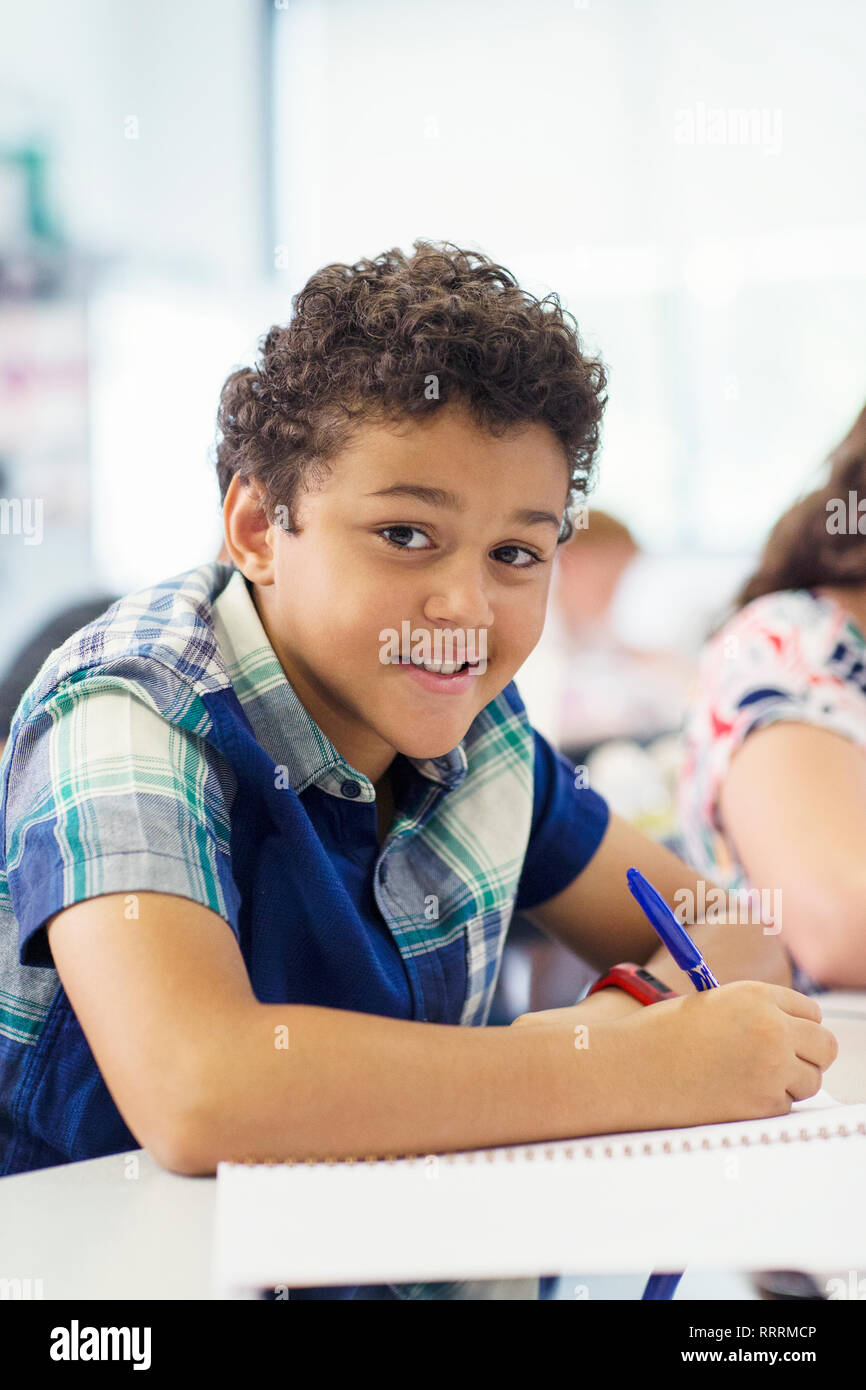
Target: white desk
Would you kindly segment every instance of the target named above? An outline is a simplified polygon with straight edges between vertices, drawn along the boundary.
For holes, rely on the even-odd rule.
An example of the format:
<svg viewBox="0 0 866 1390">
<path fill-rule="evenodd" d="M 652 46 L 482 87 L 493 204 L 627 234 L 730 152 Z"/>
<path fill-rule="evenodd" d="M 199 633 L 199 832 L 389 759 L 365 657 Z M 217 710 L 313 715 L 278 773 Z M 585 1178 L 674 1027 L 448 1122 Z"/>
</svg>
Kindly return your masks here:
<svg viewBox="0 0 866 1390">
<path fill-rule="evenodd" d="M 216 1181 L 214 1177 L 182 1177 L 162 1169 L 146 1150 L 53 1167 L 0 1179 L 0 1278 L 42 1278 L 42 1296 L 47 1299 L 212 1299 L 211 1260 Z M 852 995 L 819 995 L 825 1022 L 839 1037 L 840 1055 L 824 1077 L 825 1088 L 840 1102 L 866 1102 L 866 995 L 861 1018 L 853 1015 Z"/>
<path fill-rule="evenodd" d="M 161 1168 L 146 1149 L 64 1165 L 0 1179 L 0 1277 L 42 1278 L 42 1296 L 47 1299 L 208 1299 L 212 1297 L 210 1265 L 216 1178 L 183 1177 Z M 132 1159 L 138 1164 L 139 1177 L 125 1176 Z"/>
</svg>

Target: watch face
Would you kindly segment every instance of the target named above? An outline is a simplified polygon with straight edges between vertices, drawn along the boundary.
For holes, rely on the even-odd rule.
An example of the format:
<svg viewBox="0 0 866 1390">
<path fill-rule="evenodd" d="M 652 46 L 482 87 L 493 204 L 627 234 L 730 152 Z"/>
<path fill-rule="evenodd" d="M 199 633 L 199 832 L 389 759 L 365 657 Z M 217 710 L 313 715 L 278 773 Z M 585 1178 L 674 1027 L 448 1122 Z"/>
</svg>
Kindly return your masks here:
<svg viewBox="0 0 866 1390">
<path fill-rule="evenodd" d="M 640 967 L 634 973 L 653 988 L 664 994 L 674 994 L 673 990 L 644 968 Z"/>
<path fill-rule="evenodd" d="M 620 988 L 645 1005 L 677 997 L 677 992 L 658 979 L 649 971 L 630 962 L 625 962 L 614 966 L 591 987 L 590 994 L 602 988 L 613 986 Z"/>
</svg>

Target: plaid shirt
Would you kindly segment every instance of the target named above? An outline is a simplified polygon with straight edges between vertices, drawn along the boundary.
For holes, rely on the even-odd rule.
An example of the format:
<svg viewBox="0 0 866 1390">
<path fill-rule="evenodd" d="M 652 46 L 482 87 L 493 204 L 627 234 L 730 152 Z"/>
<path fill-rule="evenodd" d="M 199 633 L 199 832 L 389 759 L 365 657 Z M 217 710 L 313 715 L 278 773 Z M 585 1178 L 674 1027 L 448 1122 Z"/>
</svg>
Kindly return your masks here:
<svg viewBox="0 0 866 1390">
<path fill-rule="evenodd" d="M 18 707 L 0 769 L 0 1175 L 137 1147 L 105 1085 L 53 966 L 43 923 L 66 905 L 100 894 L 153 890 L 192 898 L 228 921 L 239 942 L 255 995 L 262 1002 L 302 1002 L 442 1023 L 477 1025 L 486 1023 L 510 917 L 560 892 L 590 860 L 607 826 L 607 806 L 594 792 L 574 787 L 573 770 L 531 727 L 513 683 L 481 711 L 458 747 L 438 759 L 394 759 L 395 816 L 384 845 L 377 844 L 375 787 L 343 759 L 297 699 L 267 638 L 243 576 L 230 565 L 212 562 L 121 599 L 50 655 Z"/>
</svg>

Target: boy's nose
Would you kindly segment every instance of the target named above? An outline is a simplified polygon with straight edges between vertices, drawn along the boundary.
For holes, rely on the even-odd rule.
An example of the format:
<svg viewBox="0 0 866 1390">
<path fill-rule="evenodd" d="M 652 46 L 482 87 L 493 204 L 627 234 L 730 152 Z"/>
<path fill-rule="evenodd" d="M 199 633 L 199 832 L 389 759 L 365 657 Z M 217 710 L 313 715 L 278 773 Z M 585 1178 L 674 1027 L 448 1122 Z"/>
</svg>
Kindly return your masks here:
<svg viewBox="0 0 866 1390">
<path fill-rule="evenodd" d="M 493 611 L 483 586 L 477 583 L 455 583 L 444 589 L 440 586 L 439 592 L 429 597 L 424 606 L 424 615 L 427 621 L 448 627 L 487 629 L 493 625 Z"/>
<path fill-rule="evenodd" d="M 448 595 L 434 595 L 424 604 L 424 616 L 427 621 L 439 627 L 475 628 L 476 631 L 493 626 L 493 610 L 485 594 L 469 594 L 461 592 L 450 591 Z"/>
</svg>

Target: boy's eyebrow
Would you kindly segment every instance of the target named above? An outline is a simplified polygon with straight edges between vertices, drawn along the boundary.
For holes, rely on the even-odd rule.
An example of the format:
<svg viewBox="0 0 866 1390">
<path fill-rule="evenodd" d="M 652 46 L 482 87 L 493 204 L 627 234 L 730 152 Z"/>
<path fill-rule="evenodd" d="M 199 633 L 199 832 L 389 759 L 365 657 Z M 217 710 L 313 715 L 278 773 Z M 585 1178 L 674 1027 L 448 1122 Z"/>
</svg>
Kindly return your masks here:
<svg viewBox="0 0 866 1390">
<path fill-rule="evenodd" d="M 365 495 L 369 497 L 400 495 L 410 496 L 431 505 L 444 507 L 459 511 L 465 510 L 465 503 L 454 493 L 444 489 L 418 484 L 403 484 L 398 483 Z M 559 530 L 562 520 L 549 511 L 534 509 L 518 509 L 512 515 L 510 520 L 528 525 L 546 523 L 552 524 Z"/>
</svg>

